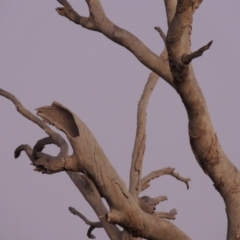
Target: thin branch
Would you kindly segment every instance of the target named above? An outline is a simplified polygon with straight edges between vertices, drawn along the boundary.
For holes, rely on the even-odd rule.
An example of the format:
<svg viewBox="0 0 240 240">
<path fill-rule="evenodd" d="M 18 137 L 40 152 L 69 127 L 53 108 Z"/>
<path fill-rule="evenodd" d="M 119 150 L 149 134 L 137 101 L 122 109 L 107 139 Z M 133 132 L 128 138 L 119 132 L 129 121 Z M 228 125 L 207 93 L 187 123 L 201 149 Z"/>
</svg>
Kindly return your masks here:
<svg viewBox="0 0 240 240">
<path fill-rule="evenodd" d="M 161 176 L 166 175 L 170 175 L 176 178 L 176 179 L 185 183 L 187 187 L 188 190 L 189 188 L 189 184 L 190 178 L 184 178 L 179 175 L 179 174 L 174 172 L 175 168 L 171 168 L 169 167 L 167 168 L 166 168 L 154 171 L 150 173 L 146 176 L 142 178 L 141 183 L 142 181 L 142 191 L 149 187 L 150 185 L 150 181 Z"/>
<path fill-rule="evenodd" d="M 211 46 L 213 42 L 214 41 L 210 41 L 208 44 L 202 47 L 196 51 L 190 54 L 183 54 L 182 58 L 182 62 L 185 64 L 190 64 L 191 61 L 195 58 L 199 57 L 203 55 L 204 51 L 208 50 Z"/>
<path fill-rule="evenodd" d="M 164 0 L 166 12 L 167 18 L 167 20 L 168 25 L 169 27 L 171 23 L 175 14 L 177 2 L 177 0 Z"/>
<path fill-rule="evenodd" d="M 170 220 L 175 220 L 177 212 L 177 210 L 175 209 L 173 209 L 169 212 L 157 212 L 153 214 L 157 216 L 159 216 L 157 217 L 164 218 Z"/>
<path fill-rule="evenodd" d="M 74 215 L 76 215 L 82 219 L 86 224 L 90 226 L 90 228 L 88 230 L 87 235 L 90 239 L 94 239 L 96 238 L 92 233 L 92 231 L 96 228 L 103 228 L 103 226 L 101 222 L 92 222 L 87 219 L 84 215 L 79 212 L 74 208 L 73 207 L 69 207 L 69 211 Z"/>
<path fill-rule="evenodd" d="M 146 139 L 146 117 L 147 113 L 146 111 L 149 100 L 152 92 L 157 83 L 159 76 L 156 74 L 152 72 L 149 76 L 141 97 L 138 104 L 137 117 L 137 127 L 135 141 L 134 148 L 132 156 L 132 160 L 130 172 L 130 184 L 129 189 L 130 193 L 134 198 L 137 201 L 139 193 L 141 192 L 141 180 L 142 164 L 144 156 L 145 147 Z"/>
<path fill-rule="evenodd" d="M 152 198 L 148 196 L 144 196 L 140 198 L 145 201 L 147 203 L 151 205 L 157 206 L 155 205 L 157 205 L 161 202 L 168 200 L 166 196 L 161 196 L 153 198 Z"/>
<path fill-rule="evenodd" d="M 25 144 L 23 144 L 21 145 L 15 149 L 14 153 L 14 157 L 15 159 L 19 157 L 22 151 L 25 151 L 27 155 L 32 162 L 34 161 L 34 158 L 32 153 L 32 149 L 29 145 Z"/>
<path fill-rule="evenodd" d="M 38 154 L 43 150 L 44 146 L 51 143 L 57 145 L 60 149 L 58 157 L 62 157 L 67 156 L 68 150 L 68 145 L 61 135 L 52 130 L 48 125 L 25 108 L 21 103 L 15 96 L 8 92 L 0 88 L 0 95 L 12 101 L 16 107 L 18 112 L 25 117 L 35 123 L 43 129 L 50 137 L 39 140 L 36 144 L 33 149 L 28 145 L 24 144 L 19 146 L 14 153 L 16 159 L 21 155 L 21 151 L 25 151 L 31 161 L 34 162 L 38 159 Z M 101 197 L 98 191 L 95 186 L 90 179 L 85 176 L 85 175 L 73 172 L 67 172 L 67 173 L 73 182 L 93 209 L 98 216 L 103 214 L 107 212 L 107 210 L 101 199 Z M 117 227 L 113 225 L 109 224 L 103 220 L 102 223 L 104 228 L 110 239 L 114 239 L 121 240 L 121 233 Z M 46 153 L 45 156 L 50 157 Z"/>
<path fill-rule="evenodd" d="M 150 69 L 155 72 L 161 77 L 174 87 L 171 74 L 169 70 L 168 62 L 164 62 L 166 61 L 154 53 L 141 41 L 135 36 L 131 33 L 126 30 L 119 27 L 109 20 L 105 13 L 100 1 L 96 0 L 86 1 L 88 5 L 90 14 L 89 18 L 82 17 L 71 7 L 67 0 L 62 0 L 58 1 L 65 7 L 63 8 L 57 8 L 57 12 L 62 16 L 63 16 L 87 29 L 92 30 L 98 31 L 114 42 L 115 42 L 124 47 L 134 54 L 137 59 Z"/>
<path fill-rule="evenodd" d="M 16 97 L 10 93 L 0 88 L 0 95 L 10 100 L 15 106 L 18 112 L 26 118 L 38 125 L 41 128 L 49 135 L 53 137 L 58 135 L 57 133 L 53 133 L 55 132 L 45 123 L 44 122 L 29 111 L 26 109 L 24 107 Z"/>
<path fill-rule="evenodd" d="M 79 15 L 66 0 L 57 0 L 59 3 L 63 5 L 63 7 L 60 7 L 56 8 L 56 10 L 58 13 L 58 14 L 67 18 L 71 21 L 82 26 L 83 27 L 87 29 L 97 31 L 97 27 L 96 27 L 92 18 L 90 17 L 84 17 Z"/>
<path fill-rule="evenodd" d="M 165 45 L 166 43 L 166 36 L 162 29 L 161 29 L 159 26 L 154 28 L 159 34 L 163 40 Z"/>
</svg>

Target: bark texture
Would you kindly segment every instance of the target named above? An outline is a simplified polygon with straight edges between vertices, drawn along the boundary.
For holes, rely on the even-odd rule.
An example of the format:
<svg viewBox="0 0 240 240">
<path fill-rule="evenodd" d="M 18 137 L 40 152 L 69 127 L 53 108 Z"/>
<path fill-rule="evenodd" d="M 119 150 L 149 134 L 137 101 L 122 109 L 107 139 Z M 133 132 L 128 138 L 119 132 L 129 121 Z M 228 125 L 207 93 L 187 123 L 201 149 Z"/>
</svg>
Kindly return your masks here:
<svg viewBox="0 0 240 240">
<path fill-rule="evenodd" d="M 42 173 L 49 174 L 66 171 L 69 176 L 98 216 L 100 222 L 92 222 L 79 212 L 70 206 L 69 211 L 78 216 L 90 227 L 86 235 L 90 238 L 95 238 L 91 231 L 95 228 L 103 228 L 107 233 L 110 239 L 129 239 L 141 238 L 155 240 L 186 240 L 190 239 L 184 232 L 167 220 L 174 220 L 177 213 L 175 208 L 168 212 L 155 212 L 156 205 L 163 201 L 168 200 L 166 196 L 151 197 L 147 196 L 139 197 L 140 193 L 150 186 L 150 181 L 163 175 L 170 175 L 183 182 L 189 187 L 190 179 L 181 176 L 170 167 L 153 171 L 146 176 L 142 178 L 142 166 L 146 144 L 146 110 L 149 99 L 159 77 L 163 79 L 173 87 L 180 96 L 185 107 L 189 121 L 189 139 L 192 150 L 197 161 L 202 169 L 212 180 L 216 189 L 221 195 L 225 203 L 228 222 L 227 240 L 240 240 L 240 175 L 238 170 L 223 152 L 214 130 L 203 94 L 197 82 L 191 62 L 195 58 L 202 56 L 204 52 L 211 47 L 212 41 L 195 51 L 191 51 L 191 36 L 193 16 L 195 11 L 201 4 L 203 0 L 164 0 L 168 26 L 168 31 L 166 36 L 160 27 L 155 27 L 162 38 L 166 47 L 159 56 L 154 53 L 136 37 L 126 30 L 119 27 L 108 19 L 99 0 L 86 0 L 89 10 L 89 17 L 82 16 L 75 11 L 67 0 L 57 0 L 63 6 L 56 9 L 59 15 L 63 16 L 86 29 L 102 33 L 109 39 L 129 50 L 142 64 L 152 70 L 139 101 L 137 115 L 137 127 L 130 172 L 130 182 L 129 189 L 113 167 L 92 133 L 76 114 L 56 101 L 50 106 L 41 107 L 37 109 L 37 114 L 42 120 L 25 109 L 15 96 L 1 89 L 0 94 L 14 103 L 18 111 L 26 118 L 35 123 L 44 130 L 49 137 L 39 140 L 33 148 L 25 144 L 19 146 L 15 151 L 15 158 L 19 157 L 21 151 L 25 151 L 34 166 L 34 170 Z M 51 156 L 42 152 L 46 144 L 56 144 L 60 149 L 58 156 Z M 49 127 L 46 123 L 53 125 L 58 129 L 64 132 L 73 149 L 73 154 L 68 156 L 68 145 L 63 138 Z M 104 204 L 101 198 L 107 201 L 108 209 Z M 124 231 L 120 231 L 117 225 L 123 227 Z"/>
</svg>

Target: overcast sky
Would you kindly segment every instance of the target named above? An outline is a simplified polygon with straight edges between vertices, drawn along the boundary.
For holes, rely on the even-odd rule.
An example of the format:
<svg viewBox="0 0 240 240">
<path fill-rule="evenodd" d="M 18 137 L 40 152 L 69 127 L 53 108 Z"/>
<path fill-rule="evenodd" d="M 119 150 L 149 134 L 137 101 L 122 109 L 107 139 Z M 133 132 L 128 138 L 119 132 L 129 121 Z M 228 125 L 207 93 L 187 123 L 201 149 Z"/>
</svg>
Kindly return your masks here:
<svg viewBox="0 0 240 240">
<path fill-rule="evenodd" d="M 0 87 L 12 93 L 32 112 L 38 107 L 48 105 L 54 101 L 58 101 L 76 113 L 88 126 L 94 134 L 111 162 L 125 182 L 129 184 L 129 171 L 136 127 L 136 117 L 137 103 L 150 71 L 138 62 L 134 56 L 125 49 L 98 33 L 86 30 L 62 17 L 58 16 L 54 9 L 59 6 L 57 1 L 41 0 L 27 0 L 17 1 L 1 1 L 0 16 L 0 67 Z M 49 176 L 34 172 L 24 152 L 16 161 L 13 156 L 14 149 L 20 144 L 27 143 L 33 146 L 37 140 L 47 135 L 41 129 L 21 116 L 16 110 L 11 102 L 0 97 L 0 132 L 1 136 L 0 153 L 1 164 L 0 173 L 0 240 L 62 240 L 69 239 L 73 240 L 86 239 L 87 226 L 81 220 L 69 213 L 68 206 L 73 206 L 91 220 L 96 221 L 97 217 L 64 172 Z M 188 138 L 186 111 L 178 95 L 173 89 L 160 79 L 150 101 L 148 110 L 147 145 L 143 171 L 144 175 L 153 170 L 171 166 L 183 176 L 191 178 L 189 191 L 184 184 L 166 176 L 153 181 L 150 188 L 141 194 L 153 197 L 164 195 L 168 196 L 168 201 L 159 205 L 158 210 L 168 211 L 175 207 L 178 211 L 177 219 L 173 222 L 194 240 L 211 239 L 225 239 L 227 223 L 223 201 L 210 180 L 199 167 L 191 151 Z M 239 106 L 239 61 L 240 53 L 239 42 L 240 0 L 226 1 L 213 0 L 204 2 L 194 16 L 192 44 L 194 50 L 213 40 L 212 48 L 193 63 L 198 81 L 205 95 L 215 129 L 225 153 L 240 169 L 239 126 L 240 111 Z M 157 54 L 163 50 L 163 43 L 154 27 L 158 25 L 167 30 L 163 1 L 124 0 L 118 1 L 103 0 L 102 4 L 109 18 L 118 25 L 132 32 Z M 71 0 L 72 5 L 81 15 L 89 15 L 85 1 Z M 94 233 L 99 240 L 108 239 L 103 230 L 95 230 Z M 47 148 L 48 152 L 57 154 L 57 148 Z"/>
</svg>

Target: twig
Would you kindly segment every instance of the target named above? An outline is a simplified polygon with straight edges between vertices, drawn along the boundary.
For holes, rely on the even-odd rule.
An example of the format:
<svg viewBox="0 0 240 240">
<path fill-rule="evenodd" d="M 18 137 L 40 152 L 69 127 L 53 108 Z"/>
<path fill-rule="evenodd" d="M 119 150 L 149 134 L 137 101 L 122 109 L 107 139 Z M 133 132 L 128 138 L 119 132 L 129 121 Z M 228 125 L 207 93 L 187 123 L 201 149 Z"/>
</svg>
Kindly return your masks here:
<svg viewBox="0 0 240 240">
<path fill-rule="evenodd" d="M 124 29 L 119 27 L 111 21 L 106 15 L 100 1 L 96 0 L 86 1 L 88 5 L 90 15 L 87 17 L 83 17 L 74 10 L 68 2 L 67 0 L 59 0 L 57 1 L 64 6 L 56 9 L 59 15 L 63 16 L 87 29 L 97 31 L 101 33 L 114 42 L 122 46 L 132 52 L 135 57 L 143 64 L 150 69 L 155 72 L 161 77 L 165 80 L 173 87 L 175 87 L 173 81 L 171 73 L 162 58 L 157 55 L 150 50 L 146 45 L 130 32 Z"/>
<path fill-rule="evenodd" d="M 166 43 L 166 36 L 162 29 L 159 27 L 155 27 L 154 29 L 159 33 L 164 42 L 165 45 Z"/>
<path fill-rule="evenodd" d="M 59 3 L 63 5 L 63 7 L 60 7 L 56 8 L 56 10 L 58 13 L 58 14 L 67 18 L 71 21 L 82 26 L 83 27 L 88 29 L 91 30 L 97 31 L 97 28 L 91 16 L 89 17 L 84 17 L 79 15 L 66 0 L 57 0 Z"/>
<path fill-rule="evenodd" d="M 202 56 L 204 52 L 210 48 L 213 42 L 214 41 L 210 41 L 208 44 L 202 47 L 196 51 L 190 54 L 183 54 L 182 58 L 182 62 L 187 65 L 188 64 L 195 58 Z"/>
<path fill-rule="evenodd" d="M 69 210 L 72 214 L 76 215 L 82 219 L 86 224 L 90 226 L 90 228 L 88 229 L 87 236 L 91 239 L 93 239 L 97 238 L 92 234 L 92 231 L 96 228 L 103 228 L 103 226 L 101 222 L 92 222 L 87 219 L 84 215 L 79 212 L 74 208 L 73 207 L 69 207 Z"/>
<path fill-rule="evenodd" d="M 0 95 L 12 101 L 16 107 L 18 112 L 22 115 L 42 128 L 50 137 L 39 140 L 36 144 L 33 149 L 28 145 L 24 144 L 17 147 L 14 153 L 16 159 L 21 155 L 21 151 L 25 151 L 31 161 L 34 162 L 37 158 L 37 153 L 39 154 L 43 149 L 45 144 L 53 144 L 57 145 L 60 149 L 58 156 L 61 157 L 67 156 L 68 150 L 68 146 L 65 140 L 61 136 L 61 135 L 52 130 L 46 123 L 27 110 L 15 96 L 8 92 L 0 88 Z M 74 172 L 67 172 L 67 173 L 73 182 L 93 209 L 98 216 L 102 214 L 107 212 L 107 210 L 101 199 L 101 197 L 98 191 L 92 181 L 84 175 Z M 110 238 L 111 240 L 113 237 L 117 240 L 121 240 L 121 235 L 119 230 L 116 226 L 108 224 L 106 221 L 101 221 L 105 230 Z"/>
<path fill-rule="evenodd" d="M 170 220 L 175 220 L 177 212 L 177 210 L 175 209 L 173 209 L 169 212 L 157 212 L 153 214 L 157 216 L 159 216 L 157 217 L 164 218 Z"/>
<path fill-rule="evenodd" d="M 171 175 L 180 181 L 184 182 L 186 185 L 188 190 L 189 188 L 189 184 L 190 178 L 184 178 L 179 175 L 179 174 L 174 172 L 175 168 L 171 168 L 170 167 L 162 169 L 155 171 L 154 171 L 150 173 L 146 176 L 142 178 L 142 191 L 149 187 L 150 185 L 150 181 L 161 176 L 166 175 Z"/>
</svg>

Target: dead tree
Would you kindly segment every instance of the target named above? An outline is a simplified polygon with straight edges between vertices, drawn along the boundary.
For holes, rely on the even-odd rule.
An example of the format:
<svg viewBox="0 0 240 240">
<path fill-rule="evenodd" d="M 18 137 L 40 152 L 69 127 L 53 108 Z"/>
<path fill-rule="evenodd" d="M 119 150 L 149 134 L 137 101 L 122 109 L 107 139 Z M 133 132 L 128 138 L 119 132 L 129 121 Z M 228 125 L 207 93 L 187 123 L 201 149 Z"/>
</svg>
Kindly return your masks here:
<svg viewBox="0 0 240 240">
<path fill-rule="evenodd" d="M 89 227 L 87 234 L 89 238 L 95 238 L 91 231 L 95 228 L 104 228 L 110 239 L 127 239 L 140 238 L 156 240 L 177 239 L 185 240 L 190 239 L 187 235 L 168 220 L 174 219 L 177 211 L 173 209 L 169 212 L 155 212 L 155 206 L 168 198 L 164 196 L 154 197 L 145 196 L 140 198 L 139 194 L 145 189 L 149 187 L 152 179 L 168 174 L 183 182 L 189 187 L 189 179 L 181 176 L 170 167 L 151 172 L 146 176 L 142 176 L 142 166 L 146 141 L 146 109 L 151 93 L 160 77 L 172 86 L 180 96 L 186 109 L 189 121 L 189 134 L 190 144 L 195 157 L 201 168 L 212 180 L 216 189 L 220 194 L 225 202 L 228 221 L 227 240 L 240 239 L 240 175 L 238 170 L 223 152 L 212 125 L 205 100 L 194 73 L 191 61 L 201 55 L 210 48 L 212 41 L 195 51 L 191 51 L 191 35 L 193 15 L 203 0 L 165 0 L 168 25 L 168 30 L 166 37 L 160 27 L 156 27 L 166 46 L 162 53 L 158 56 L 149 49 L 137 38 L 129 32 L 117 26 L 108 19 L 99 0 L 86 0 L 89 10 L 89 17 L 84 17 L 78 14 L 66 0 L 57 0 L 63 6 L 56 9 L 60 15 L 89 30 L 93 30 L 101 33 L 111 40 L 126 48 L 144 65 L 152 70 L 138 105 L 136 138 L 132 156 L 132 163 L 130 171 L 130 185 L 128 189 L 113 167 L 89 129 L 72 111 L 59 103 L 55 102 L 50 106 L 41 107 L 37 109 L 37 114 L 41 119 L 25 109 L 15 96 L 0 88 L 0 94 L 14 103 L 18 112 L 44 130 L 48 136 L 38 141 L 33 148 L 25 144 L 19 146 L 15 151 L 15 158 L 19 157 L 21 152 L 25 151 L 34 166 L 34 170 L 46 174 L 52 174 L 62 171 L 66 172 L 98 216 L 100 222 L 91 222 L 82 214 L 73 208 L 68 208 L 72 213 L 80 217 Z M 50 144 L 55 144 L 61 149 L 57 157 L 42 152 L 44 146 Z M 73 154 L 68 156 L 68 144 L 61 136 L 50 128 L 47 124 L 53 125 L 58 129 L 64 132 L 73 150 Z M 103 203 L 102 198 L 108 203 L 109 211 Z M 119 225 L 125 230 L 120 232 Z"/>
</svg>

